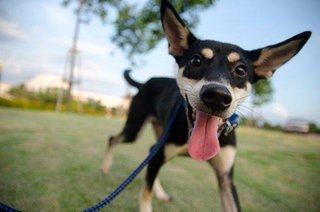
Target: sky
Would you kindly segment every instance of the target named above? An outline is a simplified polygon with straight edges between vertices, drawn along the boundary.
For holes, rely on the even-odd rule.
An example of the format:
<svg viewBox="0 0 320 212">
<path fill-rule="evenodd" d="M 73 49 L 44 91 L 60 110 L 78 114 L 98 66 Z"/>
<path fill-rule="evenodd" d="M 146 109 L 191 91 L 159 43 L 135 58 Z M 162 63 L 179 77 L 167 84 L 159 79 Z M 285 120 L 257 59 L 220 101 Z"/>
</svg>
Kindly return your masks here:
<svg viewBox="0 0 320 212">
<path fill-rule="evenodd" d="M 310 39 L 300 53 L 276 72 L 271 80 L 274 90 L 273 101 L 260 108 L 253 108 L 249 101 L 245 103 L 241 113 L 247 115 L 253 114 L 273 123 L 283 123 L 289 118 L 302 118 L 320 125 L 320 69 L 318 64 L 320 57 L 320 1 L 316 0 L 279 0 L 275 1 L 257 0 L 218 0 L 214 6 L 200 13 L 200 23 L 192 32 L 199 38 L 216 40 L 236 44 L 247 50 L 259 48 L 283 41 L 301 32 L 309 30 L 313 33 Z M 40 74 L 46 74 L 63 75 L 67 53 L 71 46 L 75 20 L 74 7 L 62 7 L 59 0 L 40 1 L 36 0 L 0 0 L 0 62 L 3 67 L 2 82 L 17 84 L 31 79 Z M 79 55 L 77 59 L 77 75 L 81 80 L 81 90 L 119 97 L 126 95 L 127 86 L 122 76 L 123 70 L 131 67 L 123 52 L 111 42 L 110 37 L 114 29 L 108 22 L 104 24 L 97 18 L 93 17 L 88 25 L 82 24 L 80 28 L 79 43 Z M 154 76 L 163 76 L 176 77 L 176 69 L 174 60 L 168 53 L 166 40 L 162 40 L 154 50 L 141 56 L 143 60 L 139 66 L 133 69 L 132 76 L 137 80 L 143 82 Z M 137 91 L 131 90 L 132 94 Z"/>
</svg>

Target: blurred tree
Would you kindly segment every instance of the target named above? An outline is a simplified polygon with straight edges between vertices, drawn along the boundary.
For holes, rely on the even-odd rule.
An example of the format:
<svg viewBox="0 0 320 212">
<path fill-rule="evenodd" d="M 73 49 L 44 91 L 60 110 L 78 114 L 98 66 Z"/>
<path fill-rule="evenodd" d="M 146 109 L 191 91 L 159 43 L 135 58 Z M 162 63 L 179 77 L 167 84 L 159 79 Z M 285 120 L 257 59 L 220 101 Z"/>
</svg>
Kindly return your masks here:
<svg viewBox="0 0 320 212">
<path fill-rule="evenodd" d="M 272 99 L 273 90 L 272 86 L 271 81 L 267 80 L 261 80 L 254 84 L 252 91 L 253 89 L 253 97 L 252 99 L 253 105 L 258 106 L 258 107 L 271 101 Z"/>
<path fill-rule="evenodd" d="M 118 0 L 63 0 L 63 5 L 68 6 L 72 3 L 81 3 L 83 7 L 82 10 L 88 21 L 91 19 L 91 15 L 99 16 L 102 21 L 106 22 L 108 15 L 111 11 L 115 11 L 116 15 L 115 20 L 108 20 L 114 27 L 115 31 L 111 38 L 113 42 L 117 45 L 126 53 L 128 58 L 134 66 L 135 60 L 134 56 L 144 54 L 153 49 L 156 45 L 164 36 L 160 20 L 160 0 L 145 0 L 143 5 L 137 3 L 140 1 Z M 171 2 L 190 28 L 194 28 L 199 21 L 199 12 L 208 8 L 214 4 L 217 0 L 172 0 Z M 254 105 L 259 106 L 271 101 L 273 90 L 270 81 L 262 80 L 253 86 L 253 101 Z"/>
<path fill-rule="evenodd" d="M 98 15 L 102 21 L 106 22 L 108 15 L 111 11 L 115 11 L 116 17 L 114 21 L 109 20 L 114 27 L 115 31 L 111 39 L 116 44 L 126 53 L 131 62 L 135 62 L 133 56 L 144 54 L 153 49 L 156 45 L 164 36 L 160 21 L 160 0 L 146 0 L 144 5 L 138 4 L 139 1 L 135 1 L 123 0 L 63 0 L 63 5 L 67 6 L 74 2 L 78 2 L 83 4 L 82 12 L 87 17 L 87 21 L 91 19 L 91 15 Z M 188 25 L 192 28 L 199 22 L 199 11 L 204 10 L 215 3 L 215 0 L 172 0 L 171 2 L 182 16 Z"/>
<path fill-rule="evenodd" d="M 309 124 L 310 130 L 310 132 L 320 134 L 320 127 L 316 125 L 318 124 L 315 123 L 311 123 Z"/>
<path fill-rule="evenodd" d="M 28 92 L 24 84 L 19 84 L 19 85 L 12 87 L 9 91 L 10 94 L 16 97 L 22 98 L 21 97 L 25 98 L 29 98 L 30 94 L 30 92 Z"/>
</svg>

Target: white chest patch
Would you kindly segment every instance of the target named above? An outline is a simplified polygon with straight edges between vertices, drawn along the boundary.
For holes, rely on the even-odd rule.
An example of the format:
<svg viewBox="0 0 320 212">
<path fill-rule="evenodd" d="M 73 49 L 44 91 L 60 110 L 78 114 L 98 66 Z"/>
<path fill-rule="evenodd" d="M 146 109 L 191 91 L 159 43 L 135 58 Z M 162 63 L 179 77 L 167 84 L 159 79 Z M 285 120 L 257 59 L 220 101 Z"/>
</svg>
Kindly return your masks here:
<svg viewBox="0 0 320 212">
<path fill-rule="evenodd" d="M 220 151 L 215 157 L 210 160 L 210 162 L 213 166 L 213 167 L 219 171 L 219 173 L 228 173 L 231 169 L 234 163 L 236 154 L 236 150 L 234 146 L 224 146 L 226 147 L 222 147 Z"/>
</svg>

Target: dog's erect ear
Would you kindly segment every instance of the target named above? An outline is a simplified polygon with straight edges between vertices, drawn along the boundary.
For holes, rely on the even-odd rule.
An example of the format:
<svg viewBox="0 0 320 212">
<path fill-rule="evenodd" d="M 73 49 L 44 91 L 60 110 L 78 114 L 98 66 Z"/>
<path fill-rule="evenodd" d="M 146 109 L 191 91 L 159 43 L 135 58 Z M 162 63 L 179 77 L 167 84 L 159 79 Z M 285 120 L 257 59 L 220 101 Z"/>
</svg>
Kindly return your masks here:
<svg viewBox="0 0 320 212">
<path fill-rule="evenodd" d="M 306 31 L 280 43 L 274 45 L 268 46 L 264 48 L 255 50 L 249 52 L 251 58 L 255 69 L 255 74 L 259 80 L 262 78 L 266 79 L 271 77 L 275 71 L 275 70 L 288 61 L 297 54 L 307 41 L 311 35 L 311 31 Z"/>
<path fill-rule="evenodd" d="M 185 50 L 189 48 L 189 44 L 196 39 L 190 31 L 186 26 L 173 7 L 168 1 L 164 0 L 162 0 L 161 3 L 161 20 L 164 31 L 167 39 L 169 43 L 169 53 L 174 56 L 177 57 L 182 56 Z"/>
</svg>

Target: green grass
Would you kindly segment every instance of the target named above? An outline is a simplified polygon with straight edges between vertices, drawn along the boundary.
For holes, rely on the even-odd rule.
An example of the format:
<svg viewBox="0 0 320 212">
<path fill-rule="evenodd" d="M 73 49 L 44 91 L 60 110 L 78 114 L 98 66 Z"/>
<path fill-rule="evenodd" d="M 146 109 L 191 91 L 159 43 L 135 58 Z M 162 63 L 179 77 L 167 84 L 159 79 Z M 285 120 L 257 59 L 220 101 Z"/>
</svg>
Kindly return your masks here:
<svg viewBox="0 0 320 212">
<path fill-rule="evenodd" d="M 99 170 L 104 151 L 106 138 L 110 135 L 119 132 L 125 120 L 63 113 L 27 111 L 0 108 L 0 202 L 10 205 L 22 211 L 79 211 L 96 203 L 105 197 L 123 181 L 148 153 L 150 145 L 154 143 L 154 138 L 149 126 L 135 145 L 121 145 L 115 151 L 115 162 L 108 176 L 103 176 Z M 235 179 L 240 195 L 243 211 L 320 211 L 320 137 L 309 135 L 294 135 L 271 131 L 240 127 L 238 131 L 239 149 L 235 171 Z M 207 164 L 181 157 L 177 157 L 163 167 L 160 176 L 164 188 L 173 197 L 173 201 L 164 203 L 154 199 L 153 204 L 155 211 L 221 211 L 220 201 L 215 177 Z M 144 172 L 110 205 L 103 211 L 138 211 L 137 197 L 143 182 Z"/>
</svg>

